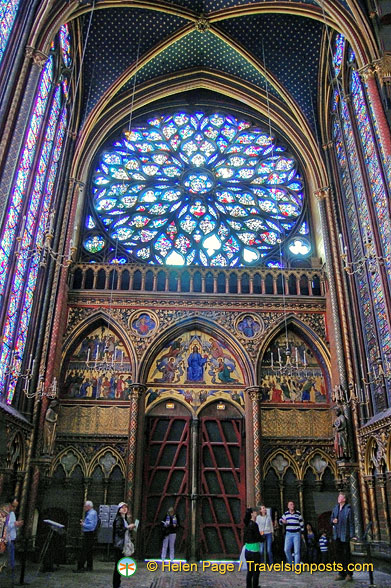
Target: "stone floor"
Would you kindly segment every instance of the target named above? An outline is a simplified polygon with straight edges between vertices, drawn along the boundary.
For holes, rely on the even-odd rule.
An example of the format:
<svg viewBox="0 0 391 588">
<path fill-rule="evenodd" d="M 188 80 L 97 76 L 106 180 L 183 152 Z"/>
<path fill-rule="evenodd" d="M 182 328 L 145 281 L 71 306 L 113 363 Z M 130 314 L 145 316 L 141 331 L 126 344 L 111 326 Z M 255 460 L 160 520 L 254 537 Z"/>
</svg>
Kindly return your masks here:
<svg viewBox="0 0 391 588">
<path fill-rule="evenodd" d="M 121 588 L 133 587 L 142 588 L 245 588 L 245 571 L 228 572 L 224 575 L 217 572 L 206 571 L 202 572 L 200 563 L 198 572 L 193 571 L 188 573 L 163 571 L 159 568 L 155 573 L 147 570 L 145 562 L 140 562 L 136 572 L 132 577 L 122 580 Z M 32 565 L 26 569 L 25 582 L 33 588 L 68 588 L 74 586 L 78 588 L 109 588 L 112 584 L 112 573 L 113 567 L 111 563 L 96 561 L 94 571 L 78 574 L 73 573 L 74 566 L 63 566 L 58 570 L 51 573 L 43 573 L 39 572 L 36 565 Z M 324 588 L 346 586 L 344 583 L 334 581 L 335 573 L 304 573 L 300 575 L 289 573 L 268 572 L 260 574 L 260 587 L 281 588 L 299 588 L 303 587 Z M 385 587 L 391 587 L 391 574 L 374 569 L 375 584 L 378 588 Z M 360 587 L 370 586 L 368 577 L 368 573 L 356 573 L 354 583 L 346 585 Z M 0 576 L 0 588 L 8 588 L 12 586 L 11 580 L 8 575 L 3 572 Z M 15 585 L 19 585 L 19 575 L 20 571 L 17 567 Z"/>
</svg>

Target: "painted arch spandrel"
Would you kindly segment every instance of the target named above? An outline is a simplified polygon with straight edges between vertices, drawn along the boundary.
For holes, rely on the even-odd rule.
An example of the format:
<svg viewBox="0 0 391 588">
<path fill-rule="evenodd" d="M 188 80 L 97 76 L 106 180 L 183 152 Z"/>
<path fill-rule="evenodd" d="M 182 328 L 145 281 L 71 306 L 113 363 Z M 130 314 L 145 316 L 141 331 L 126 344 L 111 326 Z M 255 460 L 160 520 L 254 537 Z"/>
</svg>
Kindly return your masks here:
<svg viewBox="0 0 391 588">
<path fill-rule="evenodd" d="M 148 375 L 147 382 L 150 387 L 147 393 L 146 402 L 147 406 L 159 398 L 172 397 L 177 396 L 195 409 L 210 399 L 224 398 L 233 400 L 239 404 L 244 405 L 243 389 L 245 385 L 245 380 L 241 365 L 240 360 L 224 341 L 216 337 L 196 330 L 192 330 L 184 333 L 166 343 L 152 362 Z"/>
<path fill-rule="evenodd" d="M 81 400 L 97 400 L 101 401 L 112 400 L 128 400 L 131 389 L 130 386 L 133 382 L 132 377 L 132 367 L 127 352 L 123 343 L 113 331 L 104 326 L 98 328 L 86 335 L 73 351 L 68 359 L 60 395 L 62 399 Z"/>
<path fill-rule="evenodd" d="M 281 334 L 273 340 L 265 352 L 262 363 L 260 385 L 262 393 L 262 401 L 267 403 L 290 404 L 297 404 L 303 406 L 311 404 L 328 404 L 327 386 L 322 368 L 313 351 L 302 338 L 288 330 L 288 335 Z M 287 346 L 290 352 L 291 369 L 285 369 L 287 358 L 286 352 Z M 280 362 L 283 369 L 279 369 Z"/>
</svg>

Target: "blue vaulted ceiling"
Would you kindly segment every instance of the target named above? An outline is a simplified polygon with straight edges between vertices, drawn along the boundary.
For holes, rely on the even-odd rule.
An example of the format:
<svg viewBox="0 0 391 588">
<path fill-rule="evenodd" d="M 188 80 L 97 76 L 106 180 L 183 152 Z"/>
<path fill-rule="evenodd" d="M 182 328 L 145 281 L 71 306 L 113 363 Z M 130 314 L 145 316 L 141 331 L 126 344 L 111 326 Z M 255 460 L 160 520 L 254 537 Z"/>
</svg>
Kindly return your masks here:
<svg viewBox="0 0 391 588">
<path fill-rule="evenodd" d="M 261 4 L 252 0 L 167 0 L 158 4 L 150 3 L 156 10 L 140 8 L 121 7 L 95 10 L 90 21 L 90 12 L 83 16 L 82 30 L 86 44 L 82 81 L 83 85 L 82 122 L 111 85 L 138 60 L 163 43 L 167 43 L 165 49 L 152 57 L 137 73 L 136 85 L 158 78 L 192 69 L 203 69 L 210 70 L 236 78 L 243 84 L 249 83 L 253 89 L 257 87 L 264 91 L 266 87 L 265 79 L 259 71 L 263 67 L 270 71 L 298 105 L 312 127 L 316 128 L 316 116 L 320 51 L 321 41 L 324 28 L 322 22 L 295 15 L 276 13 L 235 16 L 234 7 Z M 208 31 L 199 32 L 193 28 L 196 18 L 222 9 L 230 9 L 229 18 L 213 20 Z M 250 61 L 223 39 L 219 35 L 233 42 L 250 55 Z M 133 87 L 133 80 L 129 79 L 116 91 L 119 95 Z M 284 99 L 269 83 L 266 88 L 272 96 Z M 172 10 L 174 6 L 178 7 L 178 14 L 169 14 L 168 7 Z M 177 40 L 174 36 L 183 31 L 188 34 Z M 317 4 L 309 0 L 306 4 Z M 182 8 L 188 12 L 181 14 Z"/>
<path fill-rule="evenodd" d="M 187 21 L 180 17 L 159 12 L 141 9 L 123 8 L 116 8 L 95 11 L 91 17 L 89 13 L 83 17 L 83 32 L 84 40 L 88 36 L 83 67 L 84 93 L 83 115 L 87 114 L 109 87 L 125 69 L 137 60 L 138 52 L 140 57 L 149 50 L 187 24 Z"/>
<path fill-rule="evenodd" d="M 149 62 L 140 72 L 137 76 L 137 84 L 160 76 L 163 72 L 167 75 L 177 71 L 200 68 L 205 68 L 230 74 L 240 79 L 245 80 L 261 88 L 266 90 L 266 82 L 263 76 L 252 64 L 226 43 L 208 31 L 201 33 L 197 31 L 193 31 L 173 44 Z M 131 88 L 134 80 L 130 80 L 124 87 L 124 91 Z M 267 89 L 276 96 L 278 95 L 269 84 Z"/>
</svg>

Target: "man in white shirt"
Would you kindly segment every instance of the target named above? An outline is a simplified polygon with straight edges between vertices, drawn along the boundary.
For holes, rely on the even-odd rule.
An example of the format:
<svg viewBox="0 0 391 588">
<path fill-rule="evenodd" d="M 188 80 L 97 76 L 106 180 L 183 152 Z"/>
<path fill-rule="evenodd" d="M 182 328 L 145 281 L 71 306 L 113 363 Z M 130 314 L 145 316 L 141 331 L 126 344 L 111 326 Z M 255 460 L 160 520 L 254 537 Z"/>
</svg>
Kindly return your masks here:
<svg viewBox="0 0 391 588">
<path fill-rule="evenodd" d="M 16 518 L 15 512 L 19 504 L 18 500 L 12 496 L 8 502 L 6 509 L 8 513 L 6 521 L 6 530 L 5 534 L 7 543 L 8 559 L 10 569 L 11 571 L 13 581 L 14 580 L 15 558 L 15 542 L 17 534 L 17 528 L 23 525 L 23 520 L 17 521 Z"/>
</svg>

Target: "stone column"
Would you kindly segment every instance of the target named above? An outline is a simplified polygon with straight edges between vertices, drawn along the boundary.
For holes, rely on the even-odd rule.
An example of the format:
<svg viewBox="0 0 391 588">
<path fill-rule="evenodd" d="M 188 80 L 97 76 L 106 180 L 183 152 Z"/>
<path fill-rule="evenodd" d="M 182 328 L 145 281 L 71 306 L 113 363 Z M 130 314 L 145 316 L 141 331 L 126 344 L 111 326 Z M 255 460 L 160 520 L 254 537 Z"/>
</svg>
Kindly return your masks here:
<svg viewBox="0 0 391 588">
<path fill-rule="evenodd" d="M 329 286 L 337 354 L 338 367 L 340 383 L 345 390 L 349 389 L 349 378 L 353 379 L 353 375 L 349 350 L 347 342 L 349 334 L 346 316 L 344 309 L 344 293 L 342 279 L 336 261 L 339 256 L 335 230 L 335 217 L 332 211 L 330 199 L 330 187 L 324 187 L 314 192 L 319 204 L 319 209 L 325 248 L 325 253 L 329 276 Z M 349 467 L 349 486 L 354 516 L 355 528 L 358 536 L 362 536 L 362 522 L 359 483 L 362 494 L 365 498 L 365 487 L 362 478 L 358 476 L 358 467 L 355 463 L 353 467 Z M 349 450 L 351 456 L 355 456 L 356 450 L 353 439 L 356 441 L 358 456 L 360 460 L 360 440 L 358 434 L 359 425 L 356 404 L 356 399 L 351 392 L 351 407 L 347 402 L 343 402 L 343 411 L 347 422 Z M 348 371 L 346 365 L 348 363 Z"/>
<path fill-rule="evenodd" d="M 376 512 L 376 503 L 374 485 L 374 481 L 373 476 L 366 476 L 365 480 L 368 488 L 369 499 L 372 524 L 372 531 L 374 540 L 379 541 L 379 529 L 377 517 Z"/>
<path fill-rule="evenodd" d="M 382 499 L 382 517 L 385 522 L 385 526 L 386 542 L 390 544 L 390 522 L 388 508 L 386 488 L 386 474 L 378 474 L 377 479 Z"/>
<path fill-rule="evenodd" d="M 296 483 L 298 491 L 299 497 L 299 509 L 302 514 L 303 518 L 304 516 L 304 510 L 303 491 L 303 485 L 304 485 L 303 481 L 299 480 L 297 480 Z"/>
<path fill-rule="evenodd" d="M 131 385 L 130 402 L 130 410 L 127 451 L 126 462 L 126 468 L 125 499 L 133 512 L 134 491 L 136 462 L 136 452 L 139 416 L 139 403 L 142 395 L 146 388 L 144 384 L 136 383 Z"/>
<path fill-rule="evenodd" d="M 253 449 L 254 453 L 253 466 L 254 476 L 255 504 L 259 504 L 261 501 L 261 449 L 261 434 L 260 411 L 261 390 L 257 385 L 246 389 L 251 401 L 251 407 L 253 431 Z"/>
<path fill-rule="evenodd" d="M 386 66 L 386 62 L 383 58 L 372 64 L 368 64 L 358 72 L 366 86 L 367 94 L 376 123 L 381 149 L 387 162 L 391 156 L 391 136 L 389 126 L 387 121 L 375 78 L 375 74 L 377 74 L 381 82 L 382 82 L 384 74 L 384 66 Z"/>
</svg>

